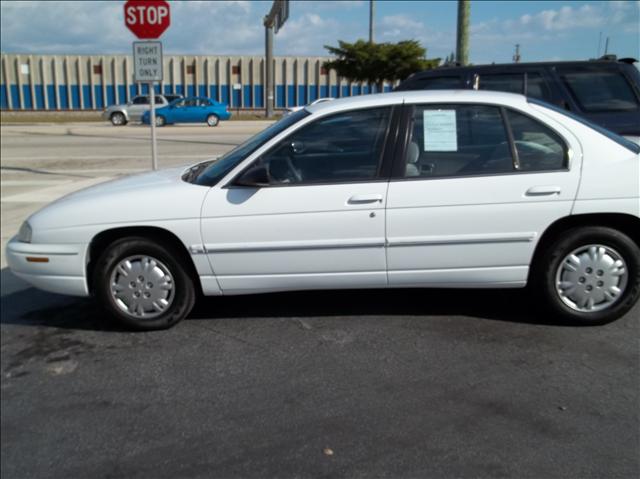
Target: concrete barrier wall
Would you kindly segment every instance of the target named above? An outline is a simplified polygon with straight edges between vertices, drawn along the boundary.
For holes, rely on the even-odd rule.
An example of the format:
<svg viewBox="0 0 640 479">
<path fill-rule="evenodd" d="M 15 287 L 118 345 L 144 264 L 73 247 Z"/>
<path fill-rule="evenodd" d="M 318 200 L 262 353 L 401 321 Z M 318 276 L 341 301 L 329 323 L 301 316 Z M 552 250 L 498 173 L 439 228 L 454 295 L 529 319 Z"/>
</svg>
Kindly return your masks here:
<svg viewBox="0 0 640 479">
<path fill-rule="evenodd" d="M 112 104 L 125 103 L 134 96 L 148 93 L 148 85 L 133 82 L 132 55 L 32 55 L 2 54 L 0 66 L 0 110 L 100 110 Z M 204 96 L 227 103 L 231 108 L 260 109 L 265 107 L 264 77 L 264 58 L 256 56 L 198 56 L 164 55 L 164 81 L 156 87 L 156 92 L 177 93 L 187 96 Z M 318 98 L 330 96 L 335 98 L 377 92 L 374 85 L 349 82 L 321 66 L 330 57 L 275 57 L 274 61 L 275 83 L 275 108 L 304 105 Z M 385 83 L 384 91 L 388 91 L 393 87 Z"/>
</svg>

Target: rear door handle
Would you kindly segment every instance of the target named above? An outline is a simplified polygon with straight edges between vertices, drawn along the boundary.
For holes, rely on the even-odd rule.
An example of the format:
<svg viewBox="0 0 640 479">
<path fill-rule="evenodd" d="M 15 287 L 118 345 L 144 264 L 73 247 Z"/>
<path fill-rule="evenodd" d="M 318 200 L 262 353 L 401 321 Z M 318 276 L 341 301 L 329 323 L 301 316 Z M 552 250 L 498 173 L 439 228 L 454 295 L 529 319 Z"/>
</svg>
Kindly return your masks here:
<svg viewBox="0 0 640 479">
<path fill-rule="evenodd" d="M 561 192 L 561 187 L 557 186 L 535 186 L 528 189 L 525 194 L 527 196 L 540 196 L 559 195 Z"/>
<path fill-rule="evenodd" d="M 355 195 L 349 198 L 347 202 L 349 204 L 362 204 L 371 203 L 382 202 L 383 198 L 382 194 L 374 194 L 370 195 Z"/>
</svg>

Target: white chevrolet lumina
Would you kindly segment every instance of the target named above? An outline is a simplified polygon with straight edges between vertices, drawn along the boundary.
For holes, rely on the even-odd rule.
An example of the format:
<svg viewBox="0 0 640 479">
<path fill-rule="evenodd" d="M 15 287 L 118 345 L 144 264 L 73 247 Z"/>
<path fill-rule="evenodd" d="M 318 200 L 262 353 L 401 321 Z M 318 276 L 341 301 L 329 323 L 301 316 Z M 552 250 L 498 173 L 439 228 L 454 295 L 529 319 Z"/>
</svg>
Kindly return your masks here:
<svg viewBox="0 0 640 479">
<path fill-rule="evenodd" d="M 640 170 L 638 145 L 555 107 L 516 94 L 470 91 L 416 91 L 364 96 L 324 102 L 290 114 L 216 161 L 129 177 L 101 184 L 62 198 L 31 216 L 6 248 L 11 271 L 40 288 L 59 293 L 82 296 L 95 295 L 113 316 L 138 329 L 157 329 L 172 326 L 189 314 L 197 295 L 232 295 L 285 290 L 352 288 L 439 287 L 479 288 L 531 286 L 555 316 L 589 324 L 608 322 L 626 313 L 640 296 Z"/>
</svg>

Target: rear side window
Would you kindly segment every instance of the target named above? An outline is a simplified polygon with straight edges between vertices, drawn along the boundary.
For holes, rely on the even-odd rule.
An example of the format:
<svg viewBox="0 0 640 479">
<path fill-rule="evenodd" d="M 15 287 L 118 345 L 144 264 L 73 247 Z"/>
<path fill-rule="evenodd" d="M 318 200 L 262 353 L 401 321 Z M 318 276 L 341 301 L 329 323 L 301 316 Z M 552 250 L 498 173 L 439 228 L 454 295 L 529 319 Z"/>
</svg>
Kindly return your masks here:
<svg viewBox="0 0 640 479">
<path fill-rule="evenodd" d="M 560 114 L 568 117 L 592 129 L 631 151 L 636 154 L 640 154 L 640 145 L 598 125 L 588 120 L 582 116 L 580 116 L 551 104 L 533 99 L 528 99 L 529 103 L 548 109 Z"/>
<path fill-rule="evenodd" d="M 568 149 L 565 142 L 556 132 L 537 120 L 516 111 L 491 105 L 452 104 L 444 105 L 417 105 L 413 107 L 410 127 L 410 139 L 406 149 L 402 166 L 405 170 L 397 172 L 407 178 L 424 177 L 457 177 L 562 170 L 567 168 Z"/>
<path fill-rule="evenodd" d="M 588 69 L 580 70 L 558 69 L 560 75 L 580 106 L 582 110 L 589 112 L 608 111 L 630 111 L 638 109 L 638 100 L 632 90 L 631 86 L 620 71 L 599 71 Z"/>
<path fill-rule="evenodd" d="M 415 90 L 435 90 L 458 89 L 462 88 L 462 82 L 459 76 L 445 76 L 443 77 L 428 77 L 419 79 L 411 83 L 410 89 Z"/>
<path fill-rule="evenodd" d="M 504 173 L 514 171 L 512 154 L 502 116 L 498 107 L 481 105 L 417 105 L 414 109 L 411 125 L 411 137 L 405 157 L 405 177 L 444 177 Z"/>
<path fill-rule="evenodd" d="M 515 150 L 517 154 L 516 162 L 519 171 L 541 171 L 562 169 L 566 167 L 567 151 L 563 140 L 553 131 L 536 120 L 512 110 L 506 110 L 508 121 L 513 135 Z"/>
<path fill-rule="evenodd" d="M 489 75 L 480 75 L 478 88 L 481 90 L 500 91 L 514 93 L 518 93 L 522 94 L 524 90 L 524 74 L 491 74 Z"/>
</svg>

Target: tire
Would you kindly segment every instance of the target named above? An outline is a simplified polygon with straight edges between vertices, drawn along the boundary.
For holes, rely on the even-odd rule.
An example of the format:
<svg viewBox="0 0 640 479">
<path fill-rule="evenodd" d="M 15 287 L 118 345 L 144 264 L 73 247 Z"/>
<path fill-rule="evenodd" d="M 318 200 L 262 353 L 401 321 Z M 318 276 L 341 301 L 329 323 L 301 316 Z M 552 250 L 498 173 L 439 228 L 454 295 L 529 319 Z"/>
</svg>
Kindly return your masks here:
<svg viewBox="0 0 640 479">
<path fill-rule="evenodd" d="M 124 114 L 120 112 L 115 112 L 110 115 L 110 120 L 113 126 L 123 126 L 127 124 L 127 122 L 126 118 Z"/>
<path fill-rule="evenodd" d="M 606 324 L 622 316 L 632 308 L 640 295 L 640 249 L 636 243 L 621 231 L 606 227 L 589 226 L 567 230 L 544 251 L 534 277 L 534 288 L 550 312 L 571 323 L 586 325 Z"/>
<path fill-rule="evenodd" d="M 149 331 L 172 327 L 187 316 L 195 304 L 195 289 L 191 278 L 180 263 L 177 255 L 166 246 L 140 237 L 127 237 L 119 240 L 111 244 L 98 260 L 94 271 L 93 284 L 96 297 L 111 316 L 132 329 Z"/>
<path fill-rule="evenodd" d="M 208 116 L 206 120 L 208 126 L 213 127 L 217 126 L 219 123 L 219 118 L 217 115 L 213 114 L 212 114 Z"/>
<path fill-rule="evenodd" d="M 166 122 L 165 118 L 164 117 L 160 115 L 156 115 L 155 122 L 157 127 L 161 127 L 165 126 Z"/>
</svg>

